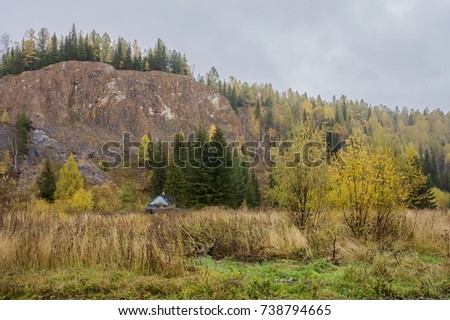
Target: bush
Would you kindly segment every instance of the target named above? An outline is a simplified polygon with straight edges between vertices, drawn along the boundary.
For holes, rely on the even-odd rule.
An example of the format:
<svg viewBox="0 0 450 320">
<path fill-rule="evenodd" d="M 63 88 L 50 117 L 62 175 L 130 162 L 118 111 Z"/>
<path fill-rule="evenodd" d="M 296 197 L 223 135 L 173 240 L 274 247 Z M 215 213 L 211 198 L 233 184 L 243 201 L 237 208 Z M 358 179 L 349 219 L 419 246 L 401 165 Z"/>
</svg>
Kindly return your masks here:
<svg viewBox="0 0 450 320">
<path fill-rule="evenodd" d="M 92 193 L 88 191 L 83 188 L 80 188 L 72 197 L 72 198 L 67 201 L 69 207 L 69 211 L 75 213 L 80 213 L 86 211 L 90 211 L 92 210 L 94 205 Z"/>
<path fill-rule="evenodd" d="M 93 206 L 94 210 L 104 212 L 113 212 L 122 209 L 122 201 L 121 203 L 122 194 L 118 187 L 113 183 L 108 181 L 100 185 L 96 185 L 90 190 L 92 194 L 93 198 Z"/>
<path fill-rule="evenodd" d="M 433 187 L 432 190 L 436 200 L 436 204 L 438 208 L 449 208 L 450 206 L 450 193 L 440 190 L 439 188 Z"/>
</svg>

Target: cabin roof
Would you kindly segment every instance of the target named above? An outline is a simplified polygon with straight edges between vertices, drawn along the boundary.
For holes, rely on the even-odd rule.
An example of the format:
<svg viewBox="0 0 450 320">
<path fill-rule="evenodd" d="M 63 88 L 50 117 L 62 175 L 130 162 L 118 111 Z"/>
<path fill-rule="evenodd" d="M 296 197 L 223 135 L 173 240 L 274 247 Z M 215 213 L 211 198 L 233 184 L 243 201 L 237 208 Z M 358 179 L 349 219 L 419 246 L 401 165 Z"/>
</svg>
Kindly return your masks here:
<svg viewBox="0 0 450 320">
<path fill-rule="evenodd" d="M 172 197 L 171 197 L 163 192 L 163 193 L 157 196 L 148 203 L 148 205 L 157 206 L 165 206 L 174 205 L 175 203 Z"/>
</svg>

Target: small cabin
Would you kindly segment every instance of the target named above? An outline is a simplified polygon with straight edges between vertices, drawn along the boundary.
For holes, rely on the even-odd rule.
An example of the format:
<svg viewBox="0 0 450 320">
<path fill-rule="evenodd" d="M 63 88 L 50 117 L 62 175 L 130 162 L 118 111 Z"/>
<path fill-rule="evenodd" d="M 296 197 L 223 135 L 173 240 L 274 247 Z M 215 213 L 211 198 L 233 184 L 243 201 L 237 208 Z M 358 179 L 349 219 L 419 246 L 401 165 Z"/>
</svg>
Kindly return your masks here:
<svg viewBox="0 0 450 320">
<path fill-rule="evenodd" d="M 147 213 L 154 213 L 155 211 L 172 208 L 176 207 L 176 205 L 172 197 L 171 197 L 163 192 L 163 193 L 157 196 L 147 204 L 145 211 Z"/>
</svg>

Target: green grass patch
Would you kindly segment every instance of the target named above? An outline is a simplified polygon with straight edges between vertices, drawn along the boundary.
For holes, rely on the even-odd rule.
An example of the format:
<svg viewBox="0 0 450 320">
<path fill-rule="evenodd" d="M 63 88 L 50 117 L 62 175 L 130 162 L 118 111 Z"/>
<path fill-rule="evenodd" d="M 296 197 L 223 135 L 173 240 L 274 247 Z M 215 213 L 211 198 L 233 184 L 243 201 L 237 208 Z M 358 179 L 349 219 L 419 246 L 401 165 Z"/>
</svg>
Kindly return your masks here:
<svg viewBox="0 0 450 320">
<path fill-rule="evenodd" d="M 3 271 L 0 276 L 0 299 L 426 299 L 450 299 L 450 283 L 445 266 L 439 258 L 410 256 L 396 257 L 389 255 L 378 255 L 371 263 L 363 262 L 354 262 L 344 265 L 336 266 L 323 259 L 317 259 L 307 262 L 287 260 L 275 260 L 255 262 L 245 262 L 228 259 L 214 260 L 208 257 L 192 259 L 188 263 L 187 271 L 183 276 L 165 277 L 156 274 L 150 275 L 118 269 L 69 269 L 46 271 Z"/>
</svg>

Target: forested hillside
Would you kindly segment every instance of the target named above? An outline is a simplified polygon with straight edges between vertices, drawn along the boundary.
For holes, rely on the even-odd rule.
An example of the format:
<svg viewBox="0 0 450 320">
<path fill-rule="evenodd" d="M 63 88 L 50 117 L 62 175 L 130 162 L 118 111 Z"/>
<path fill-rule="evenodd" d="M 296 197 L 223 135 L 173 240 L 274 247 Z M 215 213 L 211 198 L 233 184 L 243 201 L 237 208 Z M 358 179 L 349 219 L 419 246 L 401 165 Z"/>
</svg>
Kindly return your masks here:
<svg viewBox="0 0 450 320">
<path fill-rule="evenodd" d="M 396 107 L 392 109 L 386 106 L 374 106 L 362 100 L 352 100 L 343 95 L 338 98 L 333 97 L 332 101 L 326 101 L 321 96 L 311 97 L 306 93 L 300 93 L 292 89 L 282 92 L 275 90 L 271 84 L 249 84 L 233 78 L 221 81 L 217 70 L 213 67 L 205 76 L 199 77 L 198 81 L 203 82 L 215 88 L 228 98 L 231 105 L 246 123 L 246 138 L 259 141 L 263 135 L 269 132 L 279 139 L 288 138 L 292 129 L 298 124 L 307 120 L 312 122 L 315 127 L 333 132 L 335 144 L 340 140 L 344 140 L 357 128 L 376 142 L 391 147 L 397 151 L 403 149 L 411 142 L 416 148 L 425 173 L 429 178 L 429 183 L 443 190 L 450 191 L 450 113 L 445 113 L 438 108 L 431 111 L 427 108 L 423 110 L 410 109 L 406 107 Z"/>
</svg>

